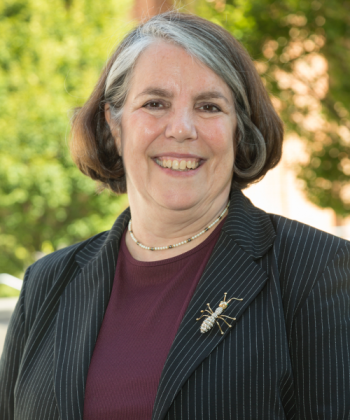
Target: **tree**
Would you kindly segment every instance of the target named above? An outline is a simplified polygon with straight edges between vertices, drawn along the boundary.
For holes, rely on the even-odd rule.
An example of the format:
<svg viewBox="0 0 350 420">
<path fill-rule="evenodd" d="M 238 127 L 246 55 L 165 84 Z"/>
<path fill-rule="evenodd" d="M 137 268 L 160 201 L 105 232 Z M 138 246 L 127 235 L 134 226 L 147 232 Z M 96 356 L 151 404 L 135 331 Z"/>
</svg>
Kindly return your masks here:
<svg viewBox="0 0 350 420">
<path fill-rule="evenodd" d="M 309 154 L 309 161 L 299 166 L 299 177 L 303 180 L 305 190 L 309 199 L 321 207 L 332 207 L 339 217 L 350 215 L 350 122 L 349 118 L 350 96 L 350 1 L 334 0 L 323 1 L 315 0 L 226 0 L 197 0 L 197 13 L 224 27 L 242 42 L 256 62 L 256 67 L 273 98 L 273 102 L 285 123 L 287 132 L 296 133 L 304 140 Z"/>
<path fill-rule="evenodd" d="M 131 0 L 120 1 L 96 2 L 92 0 L 63 1 L 59 0 L 4 0 L 0 6 L 0 110 L 0 272 L 6 272 L 16 276 L 21 276 L 25 267 L 39 255 L 82 240 L 98 232 L 108 229 L 126 204 L 126 197 L 116 197 L 106 192 L 97 195 L 94 182 L 81 174 L 72 162 L 67 144 L 70 129 L 69 112 L 87 99 L 109 54 L 116 43 L 133 24 L 128 19 Z"/>
</svg>

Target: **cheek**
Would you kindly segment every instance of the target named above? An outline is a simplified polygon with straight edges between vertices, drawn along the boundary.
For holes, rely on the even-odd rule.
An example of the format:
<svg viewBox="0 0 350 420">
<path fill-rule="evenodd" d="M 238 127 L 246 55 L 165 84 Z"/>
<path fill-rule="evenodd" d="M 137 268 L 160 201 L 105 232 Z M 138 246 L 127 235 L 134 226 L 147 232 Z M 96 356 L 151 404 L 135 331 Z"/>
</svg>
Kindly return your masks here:
<svg viewBox="0 0 350 420">
<path fill-rule="evenodd" d="M 144 127 L 144 134 L 147 136 L 154 136 L 156 132 L 155 130 L 148 127 Z"/>
<path fill-rule="evenodd" d="M 158 136 L 161 130 L 155 122 L 148 115 L 141 111 L 142 112 L 136 112 L 129 116 L 124 122 L 124 138 L 128 143 L 123 145 L 128 149 L 134 153 L 142 153 Z"/>
<path fill-rule="evenodd" d="M 229 158 L 233 159 L 234 151 L 234 135 L 231 127 L 226 124 L 218 123 L 209 125 L 204 129 L 203 134 L 207 140 L 207 143 L 211 149 L 213 154 L 218 157 L 225 158 Z"/>
</svg>

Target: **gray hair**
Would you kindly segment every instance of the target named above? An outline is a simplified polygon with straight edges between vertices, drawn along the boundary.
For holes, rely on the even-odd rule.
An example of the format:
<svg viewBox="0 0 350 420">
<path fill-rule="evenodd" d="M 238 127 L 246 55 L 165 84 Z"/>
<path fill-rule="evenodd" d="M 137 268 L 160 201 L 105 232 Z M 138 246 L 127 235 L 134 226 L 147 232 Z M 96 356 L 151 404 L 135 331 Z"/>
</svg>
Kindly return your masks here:
<svg viewBox="0 0 350 420">
<path fill-rule="evenodd" d="M 187 21 L 180 19 L 176 19 L 176 12 L 170 12 L 153 17 L 144 24 L 139 26 L 124 39 L 119 47 L 120 51 L 111 67 L 105 82 L 104 93 L 105 101 L 111 105 L 111 113 L 113 120 L 120 124 L 123 109 L 130 87 L 133 71 L 138 58 L 150 45 L 160 40 L 172 43 L 183 48 L 191 56 L 198 59 L 217 74 L 229 87 L 233 94 L 237 120 L 236 141 L 236 149 L 239 145 L 241 151 L 245 154 L 244 158 L 252 163 L 249 167 L 242 170 L 237 167 L 237 158 L 234 165 L 234 171 L 239 177 L 244 179 L 257 177 L 266 163 L 267 156 L 265 139 L 261 132 L 251 119 L 251 107 L 243 81 L 244 77 L 244 68 L 240 69 L 240 62 L 235 62 L 231 51 L 225 42 L 222 42 L 222 33 L 217 30 L 215 25 L 211 25 L 211 31 L 196 21 Z M 251 155 L 255 155 L 255 159 L 251 160 Z"/>
</svg>

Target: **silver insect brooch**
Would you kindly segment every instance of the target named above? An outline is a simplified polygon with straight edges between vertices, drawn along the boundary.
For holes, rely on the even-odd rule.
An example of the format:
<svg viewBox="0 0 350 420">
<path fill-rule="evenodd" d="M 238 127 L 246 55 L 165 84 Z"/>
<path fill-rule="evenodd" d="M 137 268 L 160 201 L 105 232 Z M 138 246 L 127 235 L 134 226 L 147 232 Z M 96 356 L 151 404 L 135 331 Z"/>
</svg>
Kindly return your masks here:
<svg viewBox="0 0 350 420">
<path fill-rule="evenodd" d="M 214 312 L 211 308 L 208 302 L 207 305 L 209 309 L 201 310 L 201 313 L 207 312 L 210 314 L 204 314 L 198 318 L 196 318 L 196 322 L 197 321 L 204 317 L 208 318 L 202 322 L 200 328 L 200 332 L 203 333 L 208 332 L 213 327 L 215 322 L 217 324 L 220 330 L 221 334 L 224 334 L 218 321 L 217 320 L 219 319 L 225 322 L 231 329 L 232 326 L 223 318 L 228 318 L 235 321 L 237 319 L 221 314 L 227 307 L 229 303 L 233 300 L 242 301 L 243 299 L 234 298 L 234 297 L 226 301 L 226 297 L 227 293 L 224 293 L 224 300 L 220 302 L 219 306 Z"/>
</svg>

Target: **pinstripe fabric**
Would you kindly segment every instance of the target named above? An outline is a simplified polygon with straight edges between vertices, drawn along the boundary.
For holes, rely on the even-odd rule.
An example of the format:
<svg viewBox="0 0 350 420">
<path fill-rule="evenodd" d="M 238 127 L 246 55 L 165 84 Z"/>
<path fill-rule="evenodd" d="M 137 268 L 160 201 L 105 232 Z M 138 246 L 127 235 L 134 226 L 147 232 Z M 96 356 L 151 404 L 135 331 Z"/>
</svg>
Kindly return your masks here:
<svg viewBox="0 0 350 420">
<path fill-rule="evenodd" d="M 239 191 L 232 193 L 230 210 L 219 239 L 179 328 L 162 373 L 151 420 L 170 419 L 304 419 L 350 419 L 350 247 L 348 242 L 302 224 L 256 209 Z M 82 243 L 56 252 L 38 261 L 27 270 L 21 295 L 10 323 L 0 366 L 0 420 L 82 419 L 85 383 L 91 357 L 111 291 L 120 239 L 130 217 L 128 209 L 117 220 L 111 231 L 100 234 Z M 199 323 L 194 320 L 209 301 L 215 308 L 225 293 L 245 300 L 231 303 L 224 313 L 237 318 L 236 323 L 221 336 L 216 328 L 204 335 L 199 332 Z"/>
</svg>

